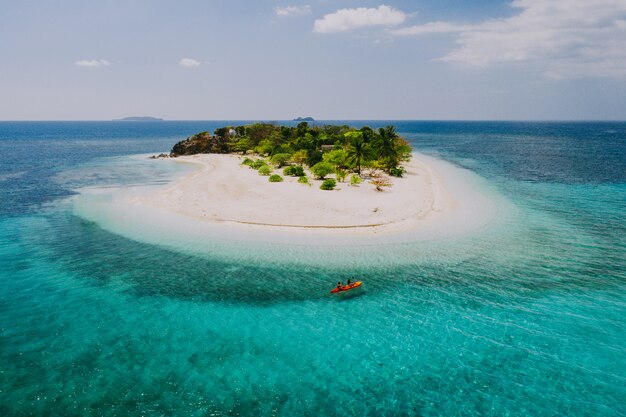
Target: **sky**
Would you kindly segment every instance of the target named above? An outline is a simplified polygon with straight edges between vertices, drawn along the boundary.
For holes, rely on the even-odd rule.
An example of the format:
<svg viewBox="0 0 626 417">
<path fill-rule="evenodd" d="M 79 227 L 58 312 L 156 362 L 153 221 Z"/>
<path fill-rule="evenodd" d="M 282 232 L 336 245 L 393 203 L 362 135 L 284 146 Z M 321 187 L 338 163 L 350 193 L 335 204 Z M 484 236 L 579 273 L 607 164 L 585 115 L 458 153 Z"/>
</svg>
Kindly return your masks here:
<svg viewBox="0 0 626 417">
<path fill-rule="evenodd" d="M 148 115 L 173 120 L 283 120 L 306 115 L 319 119 L 511 120 L 626 120 L 626 0 L 395 0 L 311 0 L 305 1 L 253 0 L 176 0 L 62 0 L 58 1 L 0 0 L 0 120 L 106 120 L 123 117 Z"/>
</svg>

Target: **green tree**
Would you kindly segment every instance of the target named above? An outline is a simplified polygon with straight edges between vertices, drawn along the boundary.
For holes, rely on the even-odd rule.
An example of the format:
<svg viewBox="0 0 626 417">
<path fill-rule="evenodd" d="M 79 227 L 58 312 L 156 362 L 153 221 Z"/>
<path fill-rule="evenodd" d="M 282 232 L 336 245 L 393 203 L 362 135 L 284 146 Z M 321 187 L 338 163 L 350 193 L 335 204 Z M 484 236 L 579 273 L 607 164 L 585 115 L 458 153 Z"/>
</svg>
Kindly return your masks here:
<svg viewBox="0 0 626 417">
<path fill-rule="evenodd" d="M 249 138 L 243 137 L 242 137 L 235 142 L 232 148 L 235 151 L 245 153 L 252 148 L 252 144 Z"/>
<path fill-rule="evenodd" d="M 325 162 L 322 161 L 315 164 L 311 169 L 311 170 L 316 177 L 316 178 L 320 179 L 324 179 L 326 175 L 330 174 L 334 172 L 334 168 L 332 164 Z"/>
<path fill-rule="evenodd" d="M 294 153 L 292 157 L 293 162 L 297 164 L 302 165 L 307 162 L 308 158 L 308 155 L 306 150 L 302 149 Z"/>
<path fill-rule="evenodd" d="M 369 143 L 370 142 L 375 138 L 376 134 L 373 129 L 368 126 L 364 126 L 359 130 L 363 135 L 364 140 Z"/>
<path fill-rule="evenodd" d="M 276 167 L 280 168 L 286 165 L 291 158 L 291 155 L 287 153 L 280 153 L 276 154 L 271 157 L 271 161 Z"/>
<path fill-rule="evenodd" d="M 312 167 L 313 166 L 319 162 L 322 161 L 322 152 L 317 150 L 309 150 L 307 153 L 307 164 Z"/>
<path fill-rule="evenodd" d="M 307 122 L 300 122 L 297 126 L 296 130 L 297 132 L 297 136 L 300 137 L 304 137 L 309 131 L 309 127 Z"/>
<path fill-rule="evenodd" d="M 220 138 L 226 139 L 229 135 L 229 132 L 231 128 L 230 126 L 226 126 L 226 127 L 219 128 L 214 131 L 214 135 Z"/>
<path fill-rule="evenodd" d="M 351 166 L 355 167 L 357 174 L 361 175 L 361 168 L 363 161 L 369 158 L 370 154 L 368 145 L 364 139 L 362 132 L 358 131 L 345 132 L 345 136 L 349 144 L 347 150 L 346 162 Z"/>
<path fill-rule="evenodd" d="M 398 141 L 399 137 L 394 126 L 387 126 L 384 128 L 379 128 L 379 137 L 374 141 L 374 146 L 378 159 L 383 160 L 388 171 L 398 165 L 399 156 L 398 149 Z"/>
<path fill-rule="evenodd" d="M 259 154 L 260 155 L 269 155 L 271 152 L 273 148 L 271 142 L 268 140 L 261 140 L 255 150 L 255 152 Z"/>
<path fill-rule="evenodd" d="M 330 151 L 323 154 L 322 158 L 323 160 L 332 164 L 336 167 L 341 167 L 345 165 L 346 154 L 343 149 L 334 149 Z"/>
</svg>

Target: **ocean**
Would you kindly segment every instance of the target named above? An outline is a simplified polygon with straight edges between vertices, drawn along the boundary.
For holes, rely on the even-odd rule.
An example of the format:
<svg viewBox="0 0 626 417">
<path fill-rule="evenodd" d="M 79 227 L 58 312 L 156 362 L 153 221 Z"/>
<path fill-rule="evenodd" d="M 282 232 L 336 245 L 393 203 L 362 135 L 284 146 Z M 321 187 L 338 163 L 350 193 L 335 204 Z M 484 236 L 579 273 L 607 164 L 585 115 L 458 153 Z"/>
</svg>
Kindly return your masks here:
<svg viewBox="0 0 626 417">
<path fill-rule="evenodd" d="M 96 215 L 84 216 L 75 206 L 81 190 L 162 186 L 192 168 L 177 164 L 156 164 L 145 155 L 168 151 L 174 143 L 192 134 L 243 121 L 172 122 L 0 122 L 0 415 L 5 416 L 250 416 L 433 416 L 437 415 L 498 416 L 626 416 L 626 122 L 500 122 L 332 121 L 359 127 L 393 124 L 418 152 L 446 161 L 476 177 L 482 192 L 502 202 L 493 222 L 457 237 L 418 242 L 362 246 L 237 243 L 208 239 L 173 245 L 137 234 L 118 233 Z M 363 291 L 344 297 L 330 297 L 328 291 L 338 279 L 353 275 L 364 279 Z"/>
</svg>

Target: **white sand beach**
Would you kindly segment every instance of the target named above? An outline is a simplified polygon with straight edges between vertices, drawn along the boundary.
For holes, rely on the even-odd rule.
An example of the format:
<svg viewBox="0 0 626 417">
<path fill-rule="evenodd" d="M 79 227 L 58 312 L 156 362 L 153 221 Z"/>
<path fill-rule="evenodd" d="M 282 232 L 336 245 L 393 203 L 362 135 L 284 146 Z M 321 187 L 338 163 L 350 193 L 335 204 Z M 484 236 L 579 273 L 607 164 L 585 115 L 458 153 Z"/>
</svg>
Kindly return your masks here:
<svg viewBox="0 0 626 417">
<path fill-rule="evenodd" d="M 309 186 L 298 183 L 296 178 L 286 176 L 284 182 L 270 183 L 267 176 L 260 176 L 257 171 L 241 165 L 239 156 L 210 154 L 153 160 L 146 156 L 134 157 L 139 176 L 137 184 L 77 189 L 77 194 L 71 198 L 74 213 L 81 218 L 96 223 L 105 230 L 137 241 L 191 253 L 216 257 L 233 261 L 292 262 L 327 266 L 333 264 L 345 266 L 348 259 L 377 263 L 400 262 L 415 262 L 418 256 L 426 260 L 430 255 L 427 249 L 448 252 L 454 240 L 481 230 L 497 218 L 499 222 L 514 214 L 514 208 L 484 180 L 473 172 L 443 160 L 415 152 L 404 178 L 392 178 L 393 186 L 379 193 L 366 181 L 355 188 L 342 181 L 334 191 L 319 190 L 319 180 Z M 143 179 L 153 168 L 167 173 L 173 165 L 185 164 L 192 168 L 163 184 L 142 184 Z M 416 250 L 413 244 L 420 245 L 424 242 L 433 242 Z"/>
<path fill-rule="evenodd" d="M 433 218 L 454 210 L 456 201 L 446 188 L 441 178 L 423 156 L 415 155 L 406 166 L 407 172 L 403 178 L 391 178 L 392 186 L 379 193 L 367 179 L 357 186 L 352 186 L 347 182 L 340 182 L 334 191 L 319 190 L 320 180 L 311 180 L 311 185 L 297 183 L 297 177 L 284 177 L 284 182 L 273 183 L 253 169 L 241 165 L 243 157 L 234 155 L 203 154 L 191 156 L 178 157 L 175 161 L 197 164 L 199 169 L 150 194 L 133 197 L 133 204 L 150 206 L 208 223 L 263 229 L 286 229 L 306 233 L 360 234 L 404 232 L 418 227 Z M 282 175 L 282 169 L 274 172 Z"/>
</svg>

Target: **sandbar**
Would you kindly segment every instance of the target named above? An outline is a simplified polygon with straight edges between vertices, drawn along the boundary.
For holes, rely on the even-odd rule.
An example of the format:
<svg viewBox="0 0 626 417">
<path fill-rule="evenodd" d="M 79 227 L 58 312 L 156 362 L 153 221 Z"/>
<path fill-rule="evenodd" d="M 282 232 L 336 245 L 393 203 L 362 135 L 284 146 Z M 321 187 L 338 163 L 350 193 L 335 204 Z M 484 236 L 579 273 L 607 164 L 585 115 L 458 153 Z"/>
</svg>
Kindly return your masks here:
<svg viewBox="0 0 626 417">
<path fill-rule="evenodd" d="M 423 156 L 414 154 L 410 162 L 405 164 L 406 174 L 401 178 L 391 178 L 392 185 L 379 192 L 366 178 L 361 184 L 354 186 L 346 182 L 339 182 L 337 188 L 331 191 L 318 189 L 322 181 L 310 179 L 311 185 L 297 183 L 297 177 L 284 176 L 284 182 L 273 183 L 268 181 L 268 177 L 259 175 L 257 171 L 241 164 L 243 157 L 237 155 L 211 154 L 177 157 L 175 161 L 195 164 L 197 169 L 163 188 L 147 194 L 133 197 L 132 204 L 149 206 L 211 224 L 260 229 L 281 229 L 301 233 L 355 234 L 404 232 L 419 227 L 430 219 L 453 210 L 457 204 L 451 193 L 446 188 L 443 181 Z"/>
</svg>

